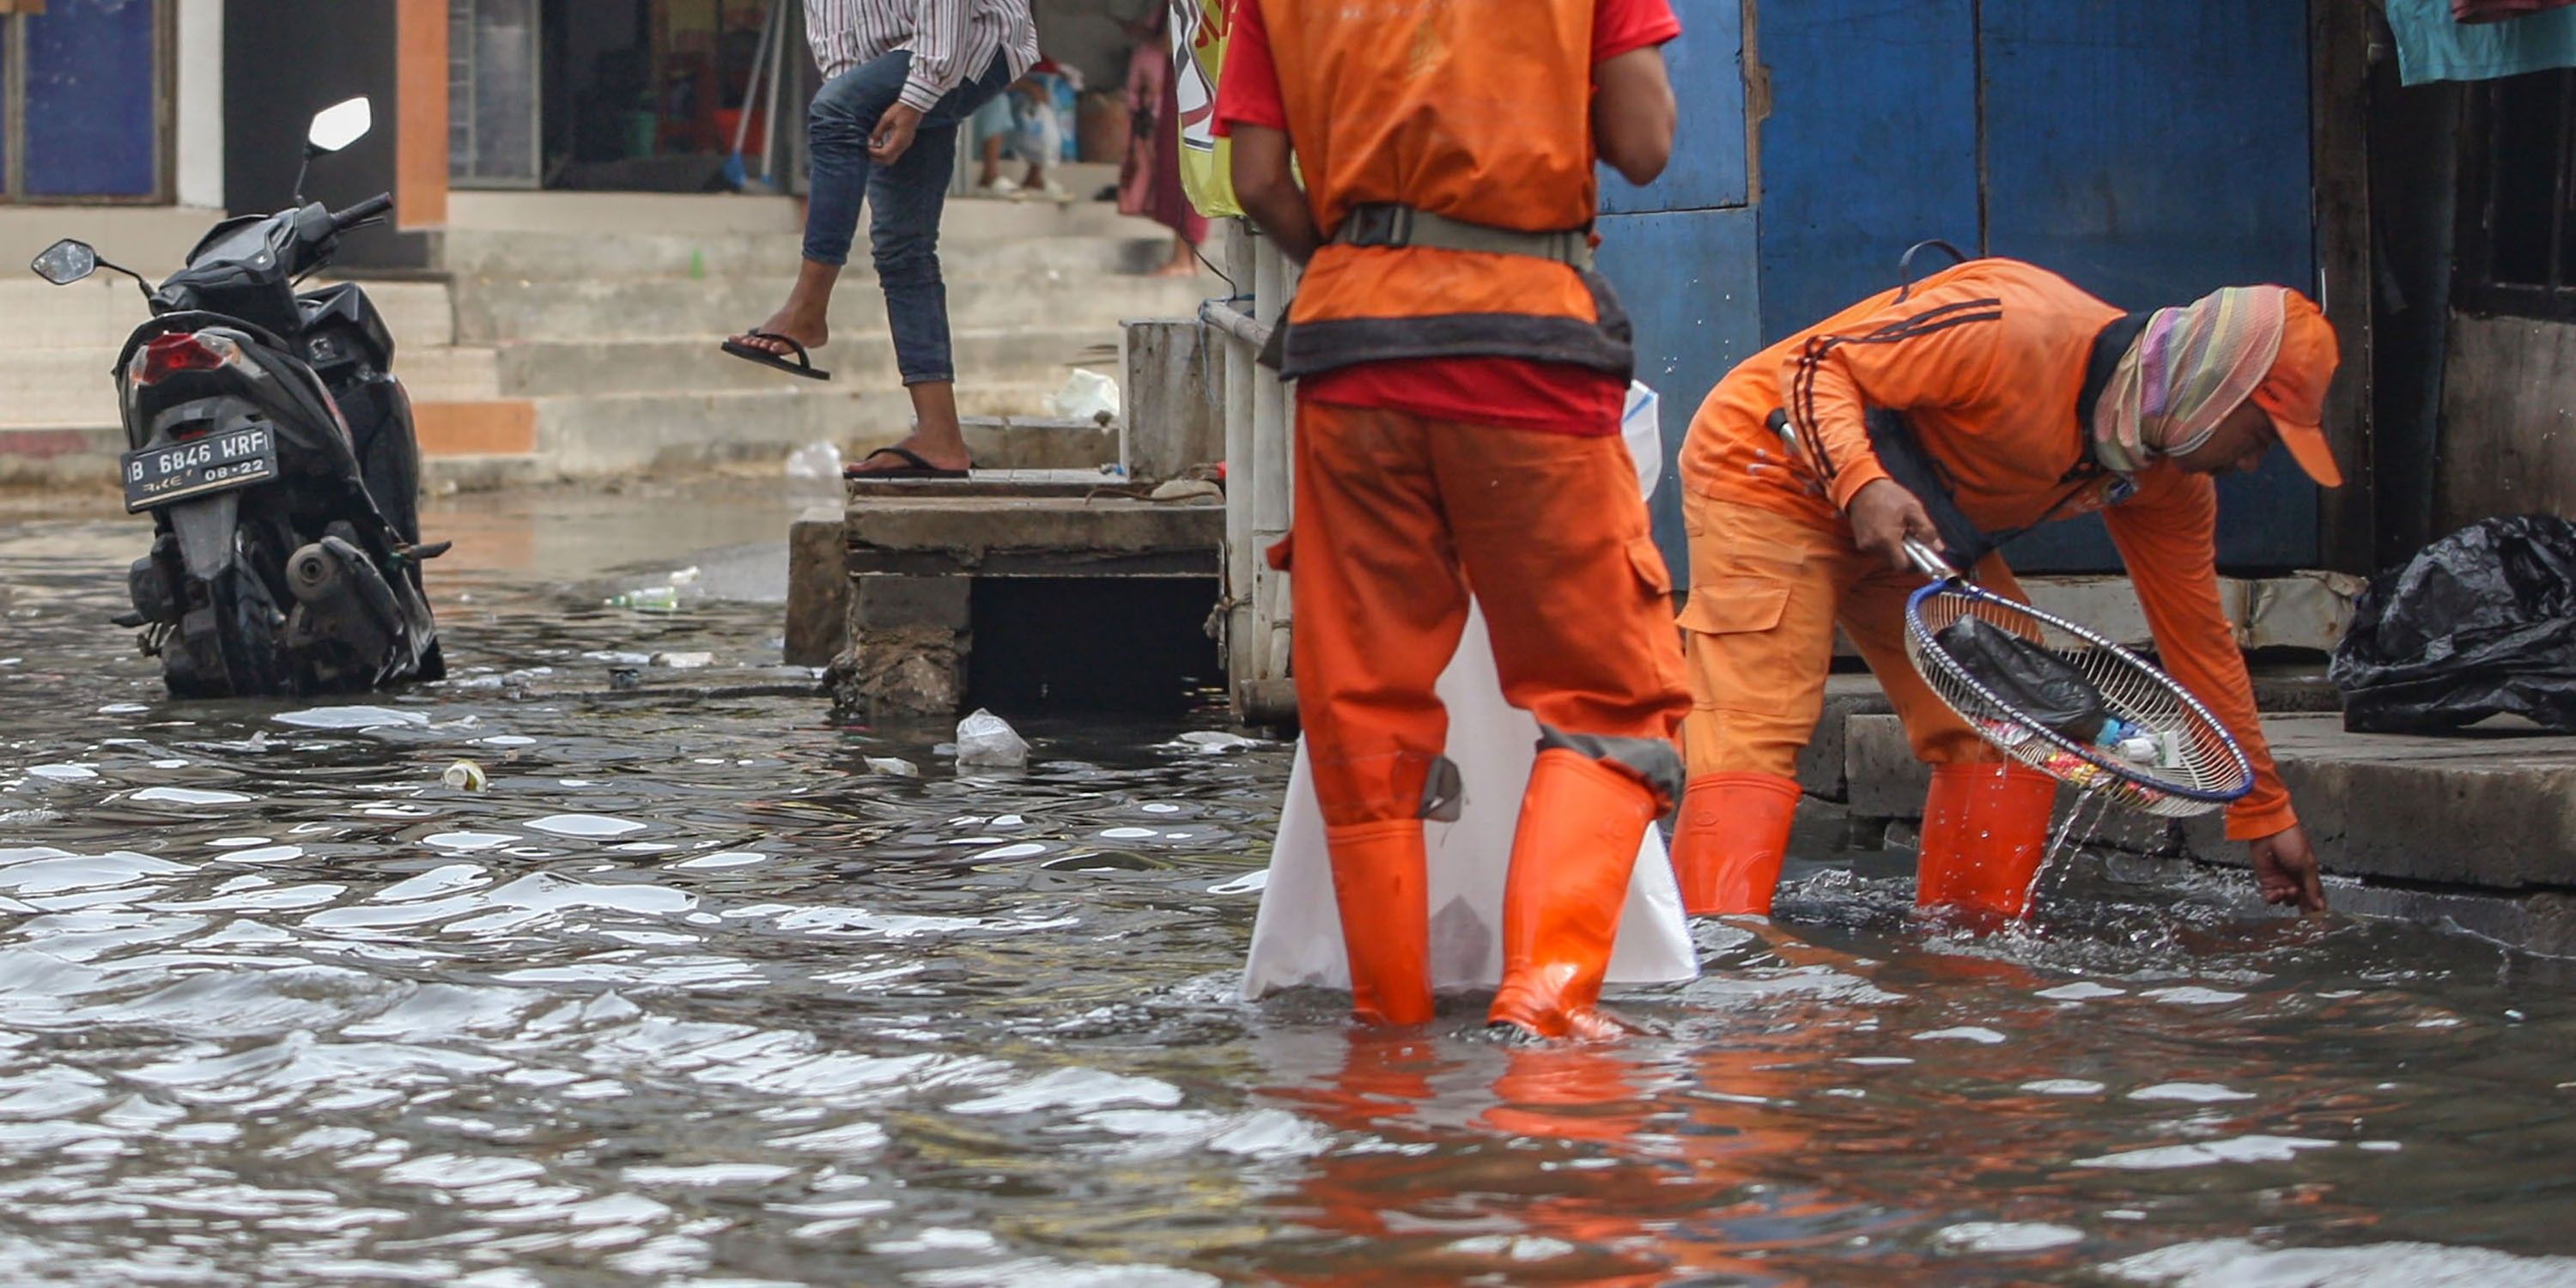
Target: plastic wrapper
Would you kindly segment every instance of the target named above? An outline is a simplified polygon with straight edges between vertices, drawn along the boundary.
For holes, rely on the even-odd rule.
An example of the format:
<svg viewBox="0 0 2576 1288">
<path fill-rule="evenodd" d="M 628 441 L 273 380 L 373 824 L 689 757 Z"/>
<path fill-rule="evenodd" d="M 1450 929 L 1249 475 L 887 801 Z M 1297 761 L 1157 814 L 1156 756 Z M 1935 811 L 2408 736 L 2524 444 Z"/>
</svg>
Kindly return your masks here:
<svg viewBox="0 0 2576 1288">
<path fill-rule="evenodd" d="M 956 763 L 961 768 L 1021 768 L 1028 764 L 1030 745 L 1003 719 L 980 707 L 957 726 Z"/>
<path fill-rule="evenodd" d="M 2109 714 L 2099 691 L 2072 662 L 2044 647 L 1975 616 L 1966 616 L 1936 632 L 1934 639 L 1942 650 L 2018 717 L 2053 730 L 2079 743 L 2093 744 L 2101 734 Z"/>
<path fill-rule="evenodd" d="M 2346 728 L 2366 732 L 2435 733 L 2455 730 L 2500 714 L 2518 715 L 2554 732 L 2576 732 L 2576 524 L 2550 515 L 2487 519 L 2434 541 L 2399 569 L 2375 579 L 2357 603 L 2355 621 L 2334 656 L 2328 673 L 2343 696 Z"/>
</svg>

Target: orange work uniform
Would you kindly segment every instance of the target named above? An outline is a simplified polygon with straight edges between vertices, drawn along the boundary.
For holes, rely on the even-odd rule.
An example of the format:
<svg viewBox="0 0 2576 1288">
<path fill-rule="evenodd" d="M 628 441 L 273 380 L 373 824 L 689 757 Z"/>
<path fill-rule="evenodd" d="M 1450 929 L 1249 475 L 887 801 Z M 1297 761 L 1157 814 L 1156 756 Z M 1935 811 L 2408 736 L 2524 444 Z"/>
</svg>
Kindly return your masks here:
<svg viewBox="0 0 2576 1288">
<path fill-rule="evenodd" d="M 2079 407 L 2097 337 L 2124 314 L 2044 269 L 2007 259 L 1979 259 L 1861 302 L 1743 362 L 1711 392 L 1696 415 L 1680 460 L 1694 591 L 1682 616 L 1695 704 L 1683 736 L 1693 790 L 1676 850 L 1705 849 L 1751 814 L 1776 814 L 1783 842 L 1795 760 L 1819 718 L 1837 623 L 1858 648 L 1903 720 L 1916 755 L 1936 765 L 1972 766 L 1997 757 L 1929 690 L 1902 653 L 1903 601 L 1922 580 L 1857 549 L 1843 510 L 1864 485 L 1889 477 L 1870 447 L 1863 413 L 1875 408 L 1903 413 L 1968 519 L 1990 534 L 2099 509 L 2126 565 L 2164 663 L 2233 733 L 2255 769 L 2255 788 L 2227 811 L 2227 833 L 2238 840 L 2272 835 L 2296 822 L 2258 724 L 2251 685 L 2215 580 L 2215 485 L 2163 459 L 2124 478 L 2083 467 L 2090 409 Z M 1687 856 L 1677 855 L 1687 899 L 1710 911 L 1766 911 L 1777 853 L 1764 854 L 1750 889 L 1693 891 Z M 1991 780 L 1975 790 L 2012 793 L 2044 814 L 2052 787 L 2036 774 L 2017 768 L 1945 771 L 1962 794 L 1972 772 Z M 2000 594 L 2020 596 L 2000 558 L 1988 557 L 1979 579 Z M 1792 456 L 1767 420 L 1785 407 L 1799 442 Z M 1770 838 L 1737 835 L 1725 844 L 1762 849 Z"/>
<path fill-rule="evenodd" d="M 1423 819 L 1442 816 L 1462 788 L 1444 757 L 1447 718 L 1433 691 L 1464 630 L 1470 587 L 1485 613 L 1506 697 L 1534 714 L 1544 730 L 1506 878 L 1503 979 L 1491 1017 L 1551 1037 L 1588 1027 L 1642 831 L 1679 796 L 1678 723 L 1690 705 L 1669 613 L 1669 587 L 1608 398 L 1577 423 L 1530 425 L 1526 415 L 1466 416 L 1408 403 L 1369 406 L 1334 376 L 1378 364 L 1513 361 L 1624 389 L 1632 362 L 1626 320 L 1607 284 L 1572 257 L 1537 250 L 1578 244 L 1595 206 L 1590 100 L 1597 0 L 1524 0 L 1503 23 L 1484 5 L 1349 5 L 1338 0 L 1261 0 L 1241 6 L 1224 82 L 1277 81 L 1276 120 L 1218 102 L 1219 121 L 1284 129 L 1297 156 L 1316 226 L 1332 239 L 1353 219 L 1404 228 L 1406 210 L 1506 235 L 1507 250 L 1336 239 L 1315 252 L 1284 323 L 1282 373 L 1343 390 L 1329 399 L 1301 389 L 1296 416 L 1295 511 L 1290 541 L 1272 556 L 1291 569 L 1294 674 L 1352 971 L 1355 1008 L 1369 1018 L 1408 1024 L 1431 1016 Z"/>
</svg>

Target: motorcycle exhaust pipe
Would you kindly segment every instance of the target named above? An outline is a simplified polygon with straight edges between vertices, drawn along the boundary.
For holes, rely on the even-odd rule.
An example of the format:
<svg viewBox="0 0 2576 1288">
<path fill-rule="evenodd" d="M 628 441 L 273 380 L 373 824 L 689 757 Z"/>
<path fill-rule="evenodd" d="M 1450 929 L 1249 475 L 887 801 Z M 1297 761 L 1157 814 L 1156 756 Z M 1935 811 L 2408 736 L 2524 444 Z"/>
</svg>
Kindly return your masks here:
<svg viewBox="0 0 2576 1288">
<path fill-rule="evenodd" d="M 286 567 L 290 592 L 302 603 L 315 604 L 338 596 L 344 571 L 341 561 L 319 541 L 299 547 L 289 558 Z"/>
</svg>

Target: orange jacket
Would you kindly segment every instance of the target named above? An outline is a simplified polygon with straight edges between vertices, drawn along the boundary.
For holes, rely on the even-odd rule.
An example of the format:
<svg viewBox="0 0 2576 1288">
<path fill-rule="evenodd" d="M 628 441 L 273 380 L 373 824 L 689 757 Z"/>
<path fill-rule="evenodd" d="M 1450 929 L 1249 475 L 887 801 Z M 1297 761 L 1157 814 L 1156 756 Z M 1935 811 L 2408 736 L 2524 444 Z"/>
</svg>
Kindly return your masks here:
<svg viewBox="0 0 2576 1288">
<path fill-rule="evenodd" d="M 2048 271 L 2019 261 L 1981 258 L 1926 277 L 1899 299 L 1895 290 L 1870 298 L 1753 356 L 1721 381 L 1697 412 L 1681 457 L 1683 485 L 1714 498 L 1758 505 L 1820 524 L 1841 525 L 1843 508 L 1865 484 L 1887 476 L 1870 447 L 1862 416 L 1868 407 L 1902 411 L 1951 483 L 1961 511 L 1991 533 L 2099 509 L 2127 568 L 2165 666 L 2227 726 L 2255 767 L 2256 787 L 2228 811 L 2227 835 L 2236 840 L 2271 835 L 2297 821 L 2260 731 L 2249 675 L 2219 596 L 2215 568 L 2216 497 L 2213 481 L 2162 461 L 2132 477 L 2136 493 L 2104 508 L 2114 476 L 2071 481 L 2087 431 L 2077 407 L 2096 333 L 2123 314 Z M 1778 408 L 1788 409 L 1802 449 L 1793 463 L 1765 420 Z"/>
<path fill-rule="evenodd" d="M 1330 237 L 1360 205 L 1397 204 L 1485 227 L 1553 233 L 1589 227 L 1596 200 L 1590 102 L 1596 0 L 1515 0 L 1505 21 L 1493 5 L 1352 3 L 1348 0 L 1262 0 L 1261 9 L 1292 140 L 1317 226 Z M 1573 363 L 1626 378 L 1632 362 L 1627 321 L 1606 283 L 1594 274 L 1534 256 L 1402 247 L 1327 244 L 1311 258 L 1291 307 L 1281 372 L 1301 376 L 1367 361 L 1464 356 L 1498 356 Z"/>
</svg>

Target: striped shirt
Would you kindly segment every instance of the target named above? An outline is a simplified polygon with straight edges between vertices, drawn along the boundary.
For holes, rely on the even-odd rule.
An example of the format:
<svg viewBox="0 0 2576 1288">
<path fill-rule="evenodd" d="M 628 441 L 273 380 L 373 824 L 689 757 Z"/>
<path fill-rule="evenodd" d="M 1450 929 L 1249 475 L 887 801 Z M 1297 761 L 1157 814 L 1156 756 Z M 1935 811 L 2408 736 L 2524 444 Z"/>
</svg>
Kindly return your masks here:
<svg viewBox="0 0 2576 1288">
<path fill-rule="evenodd" d="M 1038 58 L 1037 36 L 1028 0 L 806 0 L 806 22 L 809 45 L 826 81 L 887 53 L 907 49 L 913 57 L 899 102 L 925 112 L 946 94 L 985 70 L 997 52 L 1005 56 L 1011 80 L 1020 78 Z"/>
</svg>

